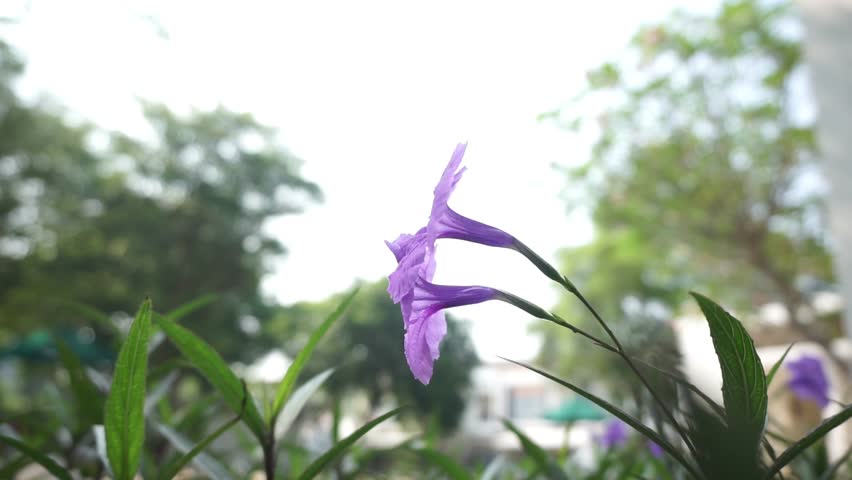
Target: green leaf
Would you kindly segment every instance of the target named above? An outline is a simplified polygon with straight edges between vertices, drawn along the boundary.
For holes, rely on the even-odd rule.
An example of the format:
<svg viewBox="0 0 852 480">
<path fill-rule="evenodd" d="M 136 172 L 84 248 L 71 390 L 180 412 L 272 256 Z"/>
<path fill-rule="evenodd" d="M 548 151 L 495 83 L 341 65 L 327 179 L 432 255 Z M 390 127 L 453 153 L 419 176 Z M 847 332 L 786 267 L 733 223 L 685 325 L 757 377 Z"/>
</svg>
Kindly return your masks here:
<svg viewBox="0 0 852 480">
<path fill-rule="evenodd" d="M 325 319 L 322 323 L 311 335 L 307 343 L 299 352 L 285 374 L 278 387 L 273 404 L 272 413 L 272 424 L 277 417 L 294 387 L 300 373 L 319 342 L 335 321 L 341 317 L 345 312 L 355 296 L 358 292 L 358 288 L 355 288 L 341 303 L 334 312 Z"/>
<path fill-rule="evenodd" d="M 114 477 L 109 461 L 107 453 L 105 429 L 103 425 L 96 425 L 92 427 L 92 431 L 95 441 L 95 449 L 98 457 L 105 469 L 107 474 L 110 478 Z"/>
<path fill-rule="evenodd" d="M 38 449 L 32 447 L 14 438 L 0 434 L 0 442 L 4 443 L 32 459 L 60 480 L 72 480 L 71 475 L 62 467 Z"/>
<path fill-rule="evenodd" d="M 92 425 L 99 424 L 102 420 L 104 408 L 104 397 L 88 376 L 84 366 L 77 355 L 61 340 L 57 338 L 56 342 L 58 357 L 68 373 L 74 402 L 78 431 L 88 430 Z"/>
<path fill-rule="evenodd" d="M 772 464 L 764 478 L 768 480 L 813 444 L 822 439 L 828 432 L 841 425 L 852 417 L 852 406 L 848 406 L 840 412 L 824 421 L 807 435 L 795 443 L 781 454 L 776 461 Z"/>
<path fill-rule="evenodd" d="M 157 323 L 178 349 L 193 365 L 221 394 L 226 404 L 236 413 L 241 412 L 244 394 L 241 380 L 237 377 L 221 357 L 212 347 L 185 328 L 164 317 L 157 317 Z M 266 431 L 264 423 L 253 398 L 249 392 L 243 419 L 258 439 L 263 439 Z"/>
<path fill-rule="evenodd" d="M 85 304 L 73 301 L 61 300 L 57 300 L 58 304 L 75 311 L 79 314 L 93 321 L 109 330 L 111 334 L 115 335 L 115 338 L 120 339 L 123 337 L 123 333 L 109 316 L 94 308 Z"/>
<path fill-rule="evenodd" d="M 220 462 L 200 451 L 208 445 L 203 445 L 199 451 L 194 453 L 191 459 L 194 465 L 207 476 L 219 480 L 230 480 L 234 477 Z M 175 449 L 184 454 L 184 458 L 194 450 L 192 442 L 181 434 L 170 427 L 157 422 L 155 422 L 154 427 Z M 169 477 L 160 476 L 160 478 L 173 478 Z M 230 422 L 227 423 L 228 427 L 230 428 Z"/>
<path fill-rule="evenodd" d="M 429 448 L 410 448 L 409 450 L 424 458 L 427 462 L 441 471 L 443 475 L 440 477 L 452 480 L 471 480 L 473 477 L 469 474 L 465 468 L 450 456 L 437 450 Z"/>
<path fill-rule="evenodd" d="M 27 455 L 21 454 L 16 458 L 6 462 L 0 469 L 0 478 L 10 478 L 8 479 L 16 478 L 15 474 L 31 463 L 31 461 Z"/>
<path fill-rule="evenodd" d="M 545 473 L 547 478 L 567 480 L 567 476 L 558 466 L 550 456 L 538 445 L 534 442 L 507 419 L 503 419 L 503 424 L 517 436 L 525 452 L 535 461 L 538 466 L 538 470 Z"/>
<path fill-rule="evenodd" d="M 275 433 L 275 438 L 280 438 L 287 432 L 295 419 L 301 411 L 308 400 L 319 388 L 329 376 L 333 373 L 334 369 L 332 368 L 319 373 L 301 386 L 292 394 L 277 418 L 274 429 Z"/>
<path fill-rule="evenodd" d="M 126 339 L 119 353 L 111 387 L 105 405 L 104 423 L 108 457 L 116 480 L 129 480 L 133 478 L 139 465 L 144 438 L 144 406 L 146 386 L 147 348 L 151 330 L 151 300 L 145 300 L 139 310 Z"/>
<path fill-rule="evenodd" d="M 562 385 L 589 400 L 629 425 L 647 438 L 656 443 L 686 469 L 696 478 L 702 478 L 693 465 L 670 443 L 663 437 L 653 430 L 646 426 L 638 420 L 614 405 L 599 397 L 575 385 L 563 380 L 535 367 L 522 362 L 500 357 L 505 360 L 528 369 L 553 381 Z"/>
<path fill-rule="evenodd" d="M 388 419 L 398 414 L 404 407 L 399 407 L 369 422 L 347 437 L 338 442 L 305 469 L 298 478 L 301 480 L 313 479 L 328 465 L 344 453 L 359 439 L 374 427 Z"/>
<path fill-rule="evenodd" d="M 783 363 L 786 357 L 792 348 L 795 344 L 795 342 L 789 345 L 781 357 L 771 368 L 767 376 L 766 383 L 768 388 L 778 370 Z"/>
<path fill-rule="evenodd" d="M 212 294 L 207 294 L 199 297 L 178 307 L 163 316 L 173 322 L 177 322 L 187 315 L 217 300 L 217 296 Z"/>
<path fill-rule="evenodd" d="M 767 417 L 767 406 L 768 402 L 766 377 L 752 340 L 740 322 L 710 299 L 692 291 L 692 296 L 696 299 L 708 322 L 715 350 L 720 363 L 723 381 L 722 389 L 727 423 L 733 434 L 754 450 L 746 453 L 757 456 Z"/>
<path fill-rule="evenodd" d="M 208 446 L 220 436 L 240 421 L 248 397 L 247 388 L 243 382 L 244 395 L 242 408 L 240 413 L 232 419 L 217 429 L 187 452 L 161 471 L 157 478 L 164 480 L 169 480 L 175 477 L 179 471 L 201 454 Z M 204 469 L 208 475 L 214 475 L 207 469 L 211 466 L 207 460 L 202 457 L 199 461 L 199 468 Z M 214 478 L 222 478 L 220 475 Z"/>
</svg>

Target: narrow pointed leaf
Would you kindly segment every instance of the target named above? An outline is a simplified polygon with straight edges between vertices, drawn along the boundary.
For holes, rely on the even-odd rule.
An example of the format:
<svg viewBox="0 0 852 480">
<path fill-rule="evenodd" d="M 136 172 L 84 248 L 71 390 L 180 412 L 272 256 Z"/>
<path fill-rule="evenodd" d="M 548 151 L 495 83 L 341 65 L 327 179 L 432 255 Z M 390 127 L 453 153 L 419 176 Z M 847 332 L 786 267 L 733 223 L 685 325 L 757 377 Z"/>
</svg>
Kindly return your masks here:
<svg viewBox="0 0 852 480">
<path fill-rule="evenodd" d="M 656 443 L 686 469 L 696 478 L 702 478 L 693 465 L 670 443 L 663 437 L 653 430 L 646 426 L 639 420 L 603 399 L 573 384 L 537 368 L 522 362 L 500 357 L 510 362 L 528 369 L 566 387 L 602 408 L 614 416 L 625 422 L 644 436 Z"/>
<path fill-rule="evenodd" d="M 480 480 L 493 480 L 502 469 L 506 461 L 505 457 L 500 454 L 491 460 L 486 467 L 482 474 Z"/>
<path fill-rule="evenodd" d="M 133 322 L 127 337 L 119 353 L 111 387 L 105 405 L 104 423 L 108 458 L 116 480 L 128 480 L 134 477 L 139 465 L 144 439 L 144 406 L 146 386 L 146 377 L 148 353 L 147 348 L 151 330 L 151 300 L 145 300 Z"/>
<path fill-rule="evenodd" d="M 233 476 L 222 464 L 202 451 L 208 445 L 204 444 L 200 450 L 192 455 L 191 461 L 198 469 L 211 478 L 219 480 L 232 480 Z M 184 454 L 184 458 L 193 451 L 193 443 L 181 434 L 170 427 L 159 423 L 154 423 L 154 426 L 158 433 L 164 437 L 175 449 Z M 232 422 L 228 422 L 228 427 L 230 428 Z M 173 477 L 161 477 L 159 478 L 171 478 Z M 215 440 L 215 437 L 209 441 Z"/>
<path fill-rule="evenodd" d="M 313 331 L 307 343 L 299 352 L 280 383 L 276 392 L 273 404 L 272 413 L 272 420 L 276 418 L 294 387 L 300 373 L 319 342 L 335 321 L 341 317 L 345 312 L 358 291 L 356 287 L 340 304 L 334 312 L 325 319 L 317 329 Z"/>
<path fill-rule="evenodd" d="M 146 396 L 144 408 L 144 412 L 146 416 L 150 414 L 159 401 L 170 391 L 174 383 L 177 379 L 177 372 L 171 372 L 157 384 L 147 396 Z"/>
<path fill-rule="evenodd" d="M 823 438 L 827 433 L 844 423 L 852 417 L 852 406 L 848 406 L 840 412 L 824 421 L 807 435 L 796 442 L 790 447 L 782 453 L 769 469 L 764 478 L 769 479 L 779 472 L 779 471 L 812 445 Z"/>
<path fill-rule="evenodd" d="M 310 379 L 297 389 L 292 394 L 277 418 L 275 425 L 275 438 L 279 438 L 287 432 L 296 418 L 312 395 L 316 392 L 328 377 L 334 372 L 333 368 L 324 371 Z"/>
<path fill-rule="evenodd" d="M 338 442 L 306 468 L 298 478 L 302 480 L 314 479 L 318 474 L 332 462 L 343 454 L 359 439 L 373 428 L 388 419 L 398 414 L 404 407 L 399 407 L 369 422 L 347 437 Z"/>
<path fill-rule="evenodd" d="M 38 449 L 30 446 L 14 438 L 0 434 L 0 443 L 4 443 L 30 458 L 40 465 L 57 478 L 61 480 L 72 480 L 71 475 L 62 467 L 52 459 L 43 453 Z"/>
<path fill-rule="evenodd" d="M 173 322 L 177 322 L 187 315 L 212 303 L 217 300 L 217 296 L 212 294 L 207 294 L 199 297 L 178 307 L 164 315 L 164 317 Z"/>
<path fill-rule="evenodd" d="M 243 400 L 240 413 L 232 419 L 213 432 L 187 452 L 161 471 L 159 477 L 163 480 L 169 480 L 177 476 L 180 470 L 186 466 L 191 461 L 195 459 L 214 441 L 233 426 L 240 421 L 241 417 L 245 410 L 245 406 L 248 399 L 248 394 L 246 384 L 242 382 L 243 390 Z M 204 464 L 207 460 L 199 459 L 200 468 L 205 468 Z"/>
<path fill-rule="evenodd" d="M 740 322 L 714 302 L 706 297 L 693 292 L 692 294 L 698 303 L 708 322 L 714 347 L 720 363 L 723 381 L 722 389 L 727 422 L 732 434 L 743 440 L 751 451 L 745 453 L 756 458 L 766 421 L 768 398 L 765 372 L 752 340 Z"/>
<path fill-rule="evenodd" d="M 517 436 L 521 444 L 524 451 L 535 461 L 538 466 L 538 470 L 545 473 L 547 478 L 558 480 L 567 480 L 567 476 L 559 467 L 551 457 L 539 446 L 507 419 L 503 419 L 503 424 Z"/>
<path fill-rule="evenodd" d="M 74 408 L 76 415 L 78 431 L 88 430 L 92 425 L 99 424 L 103 419 L 104 397 L 89 377 L 84 366 L 77 355 L 62 341 L 57 339 L 56 345 L 59 359 L 67 371 L 74 400 Z"/>
<path fill-rule="evenodd" d="M 114 477 L 109 461 L 107 453 L 105 429 L 103 425 L 95 425 L 92 429 L 93 435 L 95 439 L 95 445 L 97 454 L 109 477 Z"/>
<path fill-rule="evenodd" d="M 240 421 L 240 417 L 235 417 L 226 423 L 213 432 L 189 451 L 172 463 L 158 477 L 163 480 L 169 480 L 175 478 L 179 472 L 191 462 L 195 460 L 210 444 L 235 425 Z M 199 465 L 203 465 L 207 462 L 199 460 Z"/>
<path fill-rule="evenodd" d="M 693 384 L 684 378 L 682 376 L 656 366 L 646 361 L 636 357 L 631 357 L 631 360 L 651 369 L 667 377 L 676 383 L 686 388 L 703 400 L 715 413 L 721 417 L 725 415 L 724 409 L 705 393 Z"/>
<path fill-rule="evenodd" d="M 783 363 L 787 356 L 790 351 L 795 344 L 795 342 L 789 345 L 781 357 L 771 368 L 767 376 L 766 383 L 768 388 L 778 370 Z"/>
<path fill-rule="evenodd" d="M 410 450 L 425 459 L 431 465 L 440 470 L 442 474 L 441 478 L 453 480 L 471 480 L 474 478 L 470 475 L 465 468 L 450 456 L 437 450 L 429 448 L 411 448 Z"/>
<path fill-rule="evenodd" d="M 164 317 L 158 317 L 157 322 L 169 339 L 178 349 L 209 382 L 219 391 L 227 405 L 237 414 L 241 411 L 244 395 L 242 383 L 222 358 L 212 347 L 185 328 Z M 265 427 L 255 401 L 249 393 L 245 408 L 243 420 L 260 440 L 265 437 Z"/>
<path fill-rule="evenodd" d="M 85 304 L 73 301 L 59 300 L 58 303 L 63 306 L 71 309 L 75 311 L 79 314 L 93 321 L 107 329 L 119 339 L 123 337 L 123 333 L 109 316 L 94 308 Z"/>
</svg>

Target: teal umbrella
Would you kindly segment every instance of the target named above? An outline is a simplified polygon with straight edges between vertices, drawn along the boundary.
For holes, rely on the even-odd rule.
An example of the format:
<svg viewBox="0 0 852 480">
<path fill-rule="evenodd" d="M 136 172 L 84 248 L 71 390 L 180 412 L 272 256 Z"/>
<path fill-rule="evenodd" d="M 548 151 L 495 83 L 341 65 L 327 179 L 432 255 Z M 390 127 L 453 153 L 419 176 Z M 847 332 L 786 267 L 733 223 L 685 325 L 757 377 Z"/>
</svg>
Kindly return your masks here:
<svg viewBox="0 0 852 480">
<path fill-rule="evenodd" d="M 565 401 L 558 407 L 543 414 L 544 418 L 555 422 L 564 423 L 569 423 L 581 420 L 602 420 L 608 418 L 608 415 L 596 405 L 582 397 L 577 396 Z"/>
<path fill-rule="evenodd" d="M 84 363 L 92 365 L 102 363 L 110 363 L 114 361 L 115 353 L 109 348 L 89 339 L 82 338 L 75 329 L 62 328 L 53 330 L 45 329 L 40 329 L 32 332 L 13 343 L 0 348 L 0 361 L 6 358 L 16 358 L 31 362 L 51 362 L 57 360 L 57 349 L 55 341 L 60 340 L 66 344 Z"/>
</svg>

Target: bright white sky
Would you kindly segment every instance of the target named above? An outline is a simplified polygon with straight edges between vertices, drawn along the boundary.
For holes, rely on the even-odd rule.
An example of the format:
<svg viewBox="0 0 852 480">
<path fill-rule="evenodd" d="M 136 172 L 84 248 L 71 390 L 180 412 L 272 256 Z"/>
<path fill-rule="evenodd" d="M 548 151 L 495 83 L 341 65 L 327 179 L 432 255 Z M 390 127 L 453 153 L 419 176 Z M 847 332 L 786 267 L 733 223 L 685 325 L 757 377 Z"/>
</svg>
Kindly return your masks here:
<svg viewBox="0 0 852 480">
<path fill-rule="evenodd" d="M 320 185 L 327 199 L 299 216 L 286 217 L 270 225 L 291 251 L 264 283 L 265 291 L 283 303 L 321 299 L 351 286 L 356 277 L 373 282 L 390 272 L 396 263 L 382 241 L 420 228 L 428 216 L 433 188 L 457 142 L 468 140 L 467 171 L 450 204 L 459 212 L 512 233 L 546 257 L 554 259 L 558 248 L 589 241 L 591 229 L 584 217 L 568 218 L 558 196 L 565 180 L 551 165 L 579 162 L 588 156 L 589 141 L 536 120 L 537 114 L 557 107 L 580 90 L 586 70 L 617 55 L 642 23 L 660 20 L 679 3 L 671 0 L 574 2 L 362 1 L 223 1 L 5 0 L 0 14 L 23 18 L 19 24 L 0 27 L 0 34 L 19 48 L 29 62 L 21 91 L 27 95 L 49 94 L 77 114 L 106 127 L 143 135 L 147 132 L 136 98 L 161 101 L 176 109 L 225 107 L 252 113 L 263 122 L 279 129 L 284 143 L 305 162 L 303 174 Z M 436 283 L 489 285 L 511 291 L 547 307 L 556 302 L 556 289 L 518 254 L 444 239 L 440 244 Z M 521 358 L 533 355 L 538 343 L 526 333 L 529 318 L 503 303 L 459 308 L 453 314 L 473 321 L 473 338 L 480 354 Z M 717 0 L 700 0 L 689 7 L 708 10 Z M 155 16 L 167 34 L 164 38 L 147 18 Z"/>
</svg>

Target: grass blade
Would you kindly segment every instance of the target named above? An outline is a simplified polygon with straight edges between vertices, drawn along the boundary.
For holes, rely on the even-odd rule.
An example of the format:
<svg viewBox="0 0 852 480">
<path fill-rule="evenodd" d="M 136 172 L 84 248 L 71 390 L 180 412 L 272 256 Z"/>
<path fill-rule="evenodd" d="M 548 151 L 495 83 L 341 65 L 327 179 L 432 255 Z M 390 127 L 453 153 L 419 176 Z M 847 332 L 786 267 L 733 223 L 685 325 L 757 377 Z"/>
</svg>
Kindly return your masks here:
<svg viewBox="0 0 852 480">
<path fill-rule="evenodd" d="M 517 436 L 525 452 L 535 461 L 538 466 L 538 470 L 545 473 L 548 478 L 559 480 L 568 480 L 566 475 L 558 466 L 550 456 L 538 445 L 534 442 L 507 419 L 503 419 L 503 424 Z"/>
<path fill-rule="evenodd" d="M 441 478 L 453 480 L 472 480 L 472 475 L 468 473 L 464 466 L 463 466 L 450 456 L 437 450 L 428 448 L 410 448 L 410 450 L 423 458 L 430 464 L 438 468 L 443 474 Z"/>
<path fill-rule="evenodd" d="M 134 477 L 139 465 L 144 439 L 144 406 L 146 386 L 146 375 L 148 354 L 147 347 L 151 331 L 151 300 L 145 300 L 139 310 L 126 339 L 119 353 L 111 388 L 105 403 L 105 412 L 104 423 L 106 438 L 107 454 L 116 480 L 129 480 Z"/>
<path fill-rule="evenodd" d="M 217 300 L 217 296 L 212 294 L 207 294 L 199 297 L 176 308 L 163 316 L 173 322 L 177 322 L 184 317 L 189 314 L 208 305 L 209 304 Z"/>
<path fill-rule="evenodd" d="M 553 381 L 571 390 L 587 399 L 623 421 L 642 434 L 642 435 L 656 443 L 686 469 L 696 478 L 704 478 L 689 461 L 675 447 L 659 434 L 642 423 L 637 419 L 603 399 L 577 386 L 544 371 L 525 363 L 500 357 L 510 362 L 528 369 Z"/>
<path fill-rule="evenodd" d="M 72 394 L 74 398 L 74 409 L 76 413 L 77 429 L 82 432 L 89 429 L 92 425 L 99 424 L 102 420 L 104 408 L 104 397 L 89 377 L 83 364 L 78 356 L 61 340 L 57 338 L 56 345 L 58 357 L 68 373 Z"/>
<path fill-rule="evenodd" d="M 358 288 L 355 288 L 340 304 L 335 311 L 324 320 L 320 326 L 313 331 L 307 343 L 299 352 L 280 383 L 276 392 L 273 404 L 272 413 L 272 424 L 274 424 L 279 413 L 283 407 L 294 387 L 300 373 L 316 346 L 335 321 L 341 317 L 345 312 L 355 296 L 358 292 Z"/>
<path fill-rule="evenodd" d="M 234 476 L 219 462 L 199 450 L 192 459 L 193 464 L 197 466 L 203 473 L 211 478 L 219 480 L 232 480 Z M 154 426 L 158 433 L 168 441 L 175 449 L 184 454 L 184 456 L 193 450 L 193 443 L 181 434 L 170 427 L 155 421 Z"/>
<path fill-rule="evenodd" d="M 796 442 L 790 447 L 782 453 L 769 469 L 764 478 L 768 480 L 809 447 L 824 437 L 828 432 L 841 425 L 852 417 L 852 406 L 849 406 L 837 414 L 829 418 L 824 421 L 807 435 Z"/>
<path fill-rule="evenodd" d="M 110 478 L 114 477 L 112 472 L 107 453 L 105 429 L 103 425 L 96 425 L 92 427 L 92 431 L 95 441 L 95 449 L 98 457 L 107 472 L 107 473 Z"/>
<path fill-rule="evenodd" d="M 123 333 L 109 316 L 94 308 L 85 304 L 73 301 L 63 300 L 57 300 L 56 302 L 60 305 L 74 311 L 84 317 L 108 329 L 115 338 L 120 340 L 123 336 Z"/>
<path fill-rule="evenodd" d="M 771 368 L 767 376 L 766 383 L 768 388 L 778 370 L 783 363 L 787 356 L 790 351 L 795 344 L 795 342 L 789 345 L 781 357 Z"/>
<path fill-rule="evenodd" d="M 347 437 L 338 442 L 305 469 L 298 478 L 301 480 L 313 479 L 327 466 L 336 459 L 343 454 L 359 439 L 377 425 L 398 414 L 404 407 L 399 407 L 369 422 Z"/>
<path fill-rule="evenodd" d="M 0 434 L 0 442 L 4 443 L 30 458 L 40 465 L 57 478 L 61 480 L 72 480 L 71 475 L 62 467 L 53 460 L 38 449 L 32 447 L 14 438 Z"/>
<path fill-rule="evenodd" d="M 220 436 L 240 421 L 248 396 L 245 384 L 243 382 L 244 393 L 242 410 L 239 414 L 214 431 L 194 447 L 163 470 L 158 477 L 163 480 L 169 480 L 175 478 L 179 471 L 196 458 L 205 449 Z M 206 462 L 200 462 L 199 468 L 207 468 Z"/>
<path fill-rule="evenodd" d="M 320 387 L 329 376 L 333 373 L 334 368 L 326 370 L 315 376 L 297 389 L 291 396 L 283 408 L 276 420 L 274 429 L 276 439 L 284 435 L 309 399 Z"/>
<path fill-rule="evenodd" d="M 235 413 L 239 414 L 243 408 L 244 392 L 242 382 L 213 348 L 190 331 L 165 317 L 157 317 L 157 323 L 178 349 L 193 365 L 221 394 L 225 402 Z M 242 419 L 259 439 L 263 439 L 266 431 L 264 424 L 254 399 L 249 393 Z"/>
</svg>

